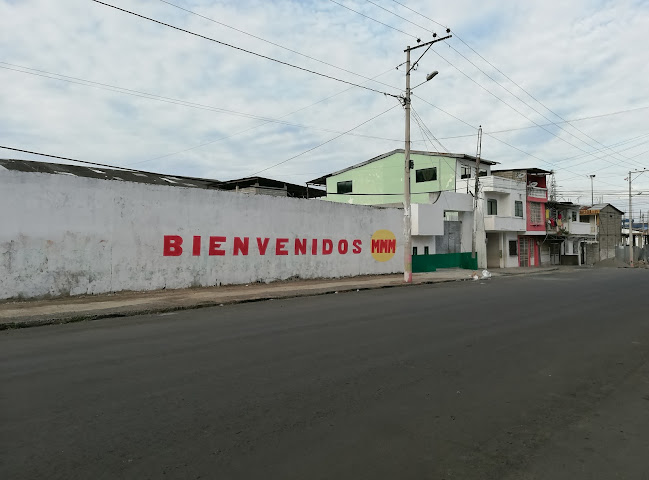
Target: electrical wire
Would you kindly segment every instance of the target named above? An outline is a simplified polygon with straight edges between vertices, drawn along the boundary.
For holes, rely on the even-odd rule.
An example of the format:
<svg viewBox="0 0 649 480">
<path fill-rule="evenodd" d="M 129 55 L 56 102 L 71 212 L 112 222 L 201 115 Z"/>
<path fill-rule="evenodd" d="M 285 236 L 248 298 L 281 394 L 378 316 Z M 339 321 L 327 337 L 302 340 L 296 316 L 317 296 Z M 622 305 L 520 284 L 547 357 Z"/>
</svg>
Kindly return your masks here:
<svg viewBox="0 0 649 480">
<path fill-rule="evenodd" d="M 382 25 L 399 32 L 416 39 L 416 40 L 420 41 L 420 38 L 397 28 L 382 22 L 366 15 L 338 2 L 334 0 L 330 0 L 331 2 L 366 18 Z"/>
<path fill-rule="evenodd" d="M 301 156 L 312 151 L 337 139 L 358 128 L 383 115 L 387 113 L 395 108 L 400 105 L 394 105 L 394 106 L 365 121 L 338 135 L 309 149 L 291 157 L 263 169 L 257 171 L 247 176 L 254 176 L 260 173 L 276 167 Z"/>
<path fill-rule="evenodd" d="M 93 162 L 71 158 L 67 157 L 59 156 L 37 152 L 6 146 L 0 145 L 0 148 L 8 150 L 36 155 L 80 163 L 103 167 L 122 170 L 132 172 L 159 175 L 152 172 L 134 169 L 118 166 L 100 163 Z"/>
<path fill-rule="evenodd" d="M 377 77 L 371 78 L 363 75 L 332 64 L 309 55 L 279 44 L 242 30 L 198 13 L 175 4 L 166 0 L 158 0 L 161 2 L 186 12 L 235 31 L 277 47 L 288 51 L 309 59 L 359 77 L 397 90 L 401 90 L 401 89 L 386 83 L 374 80 Z"/>
<path fill-rule="evenodd" d="M 203 104 L 196 103 L 170 97 L 163 96 L 89 80 L 46 71 L 0 61 L 0 68 L 12 71 L 70 83 L 83 86 L 95 88 L 117 93 L 193 108 L 246 118 L 262 120 L 263 124 L 274 123 L 292 127 L 316 130 L 331 133 L 340 133 L 339 131 L 285 121 L 280 119 L 285 117 L 331 98 L 354 88 L 352 87 L 295 111 L 284 115 L 279 119 L 275 118 L 265 117 Z M 379 140 L 402 142 L 403 140 L 353 133 L 348 135 Z M 208 142 L 199 146 L 204 146 L 215 142 Z M 258 127 L 253 127 L 242 131 L 247 131 Z M 220 140 L 228 138 L 232 135 L 220 138 Z M 175 153 L 156 158 L 161 158 L 175 154 Z M 183 151 L 183 152 L 198 147 L 193 147 Z M 3 65 L 9 65 L 16 68 L 11 68 Z M 132 164 L 143 163 L 149 160 Z M 382 74 L 388 73 L 391 69 Z"/>
<path fill-rule="evenodd" d="M 258 53 L 218 40 L 160 21 L 116 6 L 111 4 L 106 3 L 99 0 L 91 0 L 91 1 L 123 12 L 176 30 L 231 48 L 290 67 L 316 75 L 363 89 L 388 96 L 399 98 L 395 95 L 374 89 L 318 72 L 302 67 L 265 55 Z"/>
<path fill-rule="evenodd" d="M 484 61 L 523 92 L 529 97 L 555 116 L 561 120 L 561 122 L 554 122 L 512 92 L 499 82 L 493 78 L 469 59 L 451 45 L 448 46 L 464 58 L 485 75 L 513 96 L 540 115 L 552 122 L 552 125 L 558 126 L 561 130 L 576 138 L 593 149 L 593 146 L 558 125 L 560 123 L 567 123 L 574 129 L 599 145 L 605 147 L 605 145 L 571 123 L 571 121 L 567 121 L 561 116 L 535 97 L 478 52 L 466 42 L 453 30 L 454 36 L 462 43 Z M 449 30 L 446 26 L 395 0 L 392 0 L 397 4 L 430 21 Z M 620 154 L 620 156 L 629 160 L 631 159 Z M 404 18 L 393 12 L 392 13 L 400 18 Z M 405 19 L 407 21 L 415 25 L 415 23 Z M 366 0 L 372 3 L 371 0 Z M 624 163 L 628 163 L 623 160 Z"/>
</svg>

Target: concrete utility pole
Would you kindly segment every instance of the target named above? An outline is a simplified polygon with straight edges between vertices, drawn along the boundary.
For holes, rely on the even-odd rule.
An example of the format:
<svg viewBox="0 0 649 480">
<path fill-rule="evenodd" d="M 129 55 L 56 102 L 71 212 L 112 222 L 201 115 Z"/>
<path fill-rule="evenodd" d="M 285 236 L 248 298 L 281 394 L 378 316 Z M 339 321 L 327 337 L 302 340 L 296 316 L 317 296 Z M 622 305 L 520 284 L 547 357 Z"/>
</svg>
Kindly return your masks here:
<svg viewBox="0 0 649 480">
<path fill-rule="evenodd" d="M 408 46 L 404 51 L 406 54 L 406 89 L 405 96 L 402 100 L 405 108 L 405 133 L 404 164 L 404 283 L 412 283 L 412 240 L 411 209 L 410 172 L 412 165 L 410 158 L 410 121 L 411 101 L 410 72 L 418 63 L 432 45 L 434 43 L 450 38 L 451 34 L 444 37 L 412 47 Z M 425 46 L 429 46 L 426 50 L 411 67 L 410 53 L 411 51 Z M 439 73 L 435 71 L 427 75 L 425 82 L 429 81 Z M 447 28 L 447 33 L 451 31 Z"/>
<path fill-rule="evenodd" d="M 637 173 L 641 174 L 649 171 L 649 169 L 645 169 L 643 170 L 629 171 L 628 179 L 629 183 L 629 213 L 628 217 L 629 235 L 629 262 L 631 267 L 634 267 L 633 250 L 634 243 L 633 239 L 632 204 L 632 174 Z"/>
<path fill-rule="evenodd" d="M 406 50 L 407 55 L 406 64 L 406 81 L 405 104 L 405 141 L 404 182 L 404 234 L 405 238 L 404 249 L 404 283 L 412 283 L 412 251 L 411 206 L 410 179 L 410 172 L 411 168 L 410 161 L 410 126 L 411 104 L 410 77 L 410 45 Z"/>
<path fill-rule="evenodd" d="M 634 266 L 633 255 L 633 241 L 632 218 L 632 196 L 631 192 L 632 184 L 631 170 L 628 177 L 629 185 L 629 213 L 628 217 L 629 235 L 629 263 L 632 268 Z"/>
<path fill-rule="evenodd" d="M 472 247 L 472 258 L 476 258 L 476 263 L 479 263 L 477 257 L 477 235 L 478 227 L 479 193 L 479 177 L 481 152 L 482 128 L 480 124 L 478 131 L 478 137 L 476 155 L 476 171 L 474 179 L 474 193 L 473 224 Z"/>
<path fill-rule="evenodd" d="M 596 175 L 595 174 L 591 174 L 590 176 L 591 184 L 591 206 L 595 205 L 594 204 L 594 196 L 593 183 L 593 179 Z"/>
</svg>

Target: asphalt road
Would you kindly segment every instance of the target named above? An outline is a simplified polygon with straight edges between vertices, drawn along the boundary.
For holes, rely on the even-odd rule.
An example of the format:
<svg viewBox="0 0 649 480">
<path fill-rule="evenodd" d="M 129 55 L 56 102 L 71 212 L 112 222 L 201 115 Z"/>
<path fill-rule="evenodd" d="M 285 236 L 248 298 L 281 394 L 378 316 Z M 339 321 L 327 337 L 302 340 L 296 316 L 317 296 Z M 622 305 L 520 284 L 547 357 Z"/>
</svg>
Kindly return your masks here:
<svg viewBox="0 0 649 480">
<path fill-rule="evenodd" d="M 192 311 L 0 332 L 0 478 L 7 479 L 370 479 L 649 479 L 649 270 L 593 269 L 581 271 L 358 292 L 226 306 Z"/>
</svg>

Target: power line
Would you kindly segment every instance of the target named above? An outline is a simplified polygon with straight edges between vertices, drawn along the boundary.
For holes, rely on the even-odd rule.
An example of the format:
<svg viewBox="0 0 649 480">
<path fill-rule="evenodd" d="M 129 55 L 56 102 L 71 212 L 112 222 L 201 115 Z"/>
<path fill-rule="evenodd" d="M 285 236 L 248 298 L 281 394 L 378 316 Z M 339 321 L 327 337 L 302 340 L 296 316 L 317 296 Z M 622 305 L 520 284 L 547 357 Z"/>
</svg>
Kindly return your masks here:
<svg viewBox="0 0 649 480">
<path fill-rule="evenodd" d="M 431 136 L 440 146 L 443 152 L 449 152 L 449 150 L 441 143 L 439 139 L 437 139 L 427 126 L 421 117 L 411 105 L 411 109 L 414 117 L 419 126 L 425 134 L 426 132 L 430 140 Z"/>
<path fill-rule="evenodd" d="M 552 162 L 541 158 L 523 150 L 491 134 L 484 133 L 487 135 L 497 141 L 526 155 L 536 159 L 544 163 L 552 165 L 556 165 L 556 162 Z M 417 95 L 412 95 L 425 103 L 439 110 L 466 125 L 472 128 L 476 128 L 465 121 L 434 105 L 421 97 Z M 579 174 L 565 167 L 558 167 L 576 175 L 582 176 L 584 174 Z"/>
<path fill-rule="evenodd" d="M 140 170 L 117 166 L 100 163 L 93 162 L 66 157 L 48 154 L 32 151 L 11 147 L 0 145 L 0 148 L 8 150 L 14 151 L 58 159 L 75 162 L 97 166 L 123 170 L 133 172 L 149 174 L 154 174 L 151 172 Z"/>
<path fill-rule="evenodd" d="M 569 123 L 616 115 L 627 113 L 639 110 L 649 109 L 649 106 L 645 106 L 641 107 L 638 107 L 602 114 L 590 116 L 571 119 L 555 123 Z M 487 132 L 492 134 L 499 133 L 504 133 L 529 129 L 540 128 L 536 125 L 528 125 L 530 126 L 512 128 Z M 477 135 L 475 133 L 469 134 L 444 137 L 439 137 L 442 139 L 452 139 L 473 137 Z M 547 124 L 542 124 L 542 126 L 553 126 L 552 122 Z M 585 154 L 581 154 L 577 156 L 582 156 Z"/>
<path fill-rule="evenodd" d="M 373 81 L 377 83 L 394 89 L 401 90 L 400 88 L 381 82 L 375 80 L 376 77 L 372 78 L 363 75 L 332 64 L 309 55 L 271 41 L 237 28 L 198 13 L 175 4 L 166 0 L 158 0 L 164 3 L 181 10 L 209 21 L 261 41 L 288 51 L 309 59 L 359 77 L 368 80 Z"/>
<path fill-rule="evenodd" d="M 330 0 L 331 2 L 336 4 L 344 8 L 364 17 L 382 25 L 399 32 L 416 39 L 420 42 L 420 38 L 397 28 L 382 22 L 366 15 L 338 2 L 334 0 Z"/>
<path fill-rule="evenodd" d="M 354 130 L 387 113 L 395 108 L 400 105 L 396 105 L 371 118 L 334 137 L 311 148 L 289 158 L 270 166 L 255 172 L 248 176 L 254 176 L 260 173 L 273 168 L 301 156 L 314 150 L 337 139 L 346 134 Z"/>
<path fill-rule="evenodd" d="M 428 31 L 428 29 L 411 21 L 410 20 L 395 13 L 378 4 L 371 0 L 365 0 L 368 2 L 385 11 L 409 23 L 420 28 L 425 31 Z"/>
<path fill-rule="evenodd" d="M 70 83 L 88 87 L 91 87 L 122 94 L 198 109 L 246 118 L 262 120 L 264 124 L 269 123 L 274 123 L 299 128 L 312 129 L 332 133 L 339 133 L 339 131 L 285 121 L 276 118 L 264 117 L 256 115 L 188 101 L 178 99 L 126 88 L 89 80 L 46 71 L 0 61 L 0 68 L 12 71 Z M 401 142 L 403 140 L 368 135 L 351 133 L 350 135 L 355 136 L 375 139 Z M 315 103 L 291 113 L 294 113 L 331 98 L 341 93 L 340 92 Z M 2 65 L 6 65 L 19 68 L 12 68 Z M 343 91 L 347 91 L 355 87 L 351 87 Z M 291 114 L 285 114 L 282 118 Z"/>
<path fill-rule="evenodd" d="M 219 138 L 211 141 L 202 143 L 185 149 L 142 161 L 131 164 L 130 165 L 142 163 L 159 159 L 200 148 L 243 133 L 253 130 L 267 124 L 268 122 L 263 122 L 256 125 Z M 348 91 L 355 87 L 350 87 L 346 89 L 294 111 L 288 113 L 279 117 L 280 118 L 284 118 L 293 114 L 301 111 L 323 102 Z M 377 78 L 393 70 L 389 69 L 373 78 Z M 349 133 L 349 135 L 356 136 L 363 136 L 360 134 Z M 420 142 L 423 140 L 414 140 L 414 142 Z"/>
<path fill-rule="evenodd" d="M 97 0 L 91 0 L 94 2 L 132 15 L 182 32 L 211 41 L 218 44 L 225 46 L 262 58 L 284 65 L 303 71 L 339 82 L 344 83 L 363 89 L 388 96 L 399 98 L 395 95 L 391 94 L 374 89 L 318 72 L 258 53 L 218 40 L 157 20 L 113 5 Z"/>
<path fill-rule="evenodd" d="M 495 66 L 466 42 L 454 31 L 453 32 L 456 38 L 509 81 L 548 111 L 561 120 L 561 122 L 554 122 L 541 113 L 490 76 L 474 63 L 456 49 L 450 45 L 451 48 L 468 61 L 475 67 L 490 79 L 496 83 L 513 96 L 556 126 L 560 123 L 566 123 L 586 137 L 600 145 L 605 147 L 605 145 L 575 126 L 555 112 L 531 94 L 502 71 Z M 447 28 L 443 25 L 435 20 L 420 13 L 396 0 L 392 0 L 397 4 L 438 25 Z M 592 145 L 564 129 L 559 127 L 563 131 L 576 138 L 592 148 Z M 393 12 L 392 13 L 400 18 L 404 18 Z M 414 25 L 418 24 L 405 19 Z M 621 156 L 630 160 L 628 157 Z"/>
</svg>

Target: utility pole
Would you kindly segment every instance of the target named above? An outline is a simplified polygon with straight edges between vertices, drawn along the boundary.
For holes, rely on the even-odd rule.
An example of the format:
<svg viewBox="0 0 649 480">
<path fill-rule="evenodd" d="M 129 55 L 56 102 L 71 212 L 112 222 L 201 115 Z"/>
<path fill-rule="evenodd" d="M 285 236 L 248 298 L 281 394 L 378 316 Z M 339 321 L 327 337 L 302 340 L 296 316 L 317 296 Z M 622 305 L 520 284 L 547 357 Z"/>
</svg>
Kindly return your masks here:
<svg viewBox="0 0 649 480">
<path fill-rule="evenodd" d="M 406 50 L 407 57 L 406 60 L 406 81 L 405 104 L 405 142 L 404 183 L 404 234 L 405 238 L 404 255 L 404 283 L 412 283 L 412 245 L 411 212 L 410 173 L 411 168 L 410 151 L 410 126 L 411 104 L 410 77 L 410 45 Z"/>
<path fill-rule="evenodd" d="M 633 172 L 629 171 L 628 182 L 629 180 L 629 213 L 628 217 L 629 235 L 629 253 L 630 251 L 629 258 L 630 256 L 629 263 L 632 268 L 634 266 L 633 253 L 633 240 L 632 217 L 632 196 L 631 192 L 632 184 L 632 173 Z"/>
<path fill-rule="evenodd" d="M 408 46 L 404 51 L 406 54 L 406 88 L 405 95 L 402 99 L 405 110 L 405 133 L 404 164 L 404 273 L 404 283 L 412 283 L 412 236 L 411 213 L 410 172 L 412 164 L 410 157 L 410 122 L 411 100 L 410 72 L 417 64 L 434 43 L 450 38 L 451 34 L 447 36 L 412 47 Z M 414 63 L 411 68 L 410 51 L 426 46 L 429 46 L 426 50 Z M 435 71 L 427 75 L 426 82 L 430 80 L 436 76 L 439 72 Z M 447 34 L 451 30 L 447 29 Z M 436 38 L 436 33 L 432 35 Z"/>
<path fill-rule="evenodd" d="M 637 173 L 641 174 L 649 171 L 649 169 L 642 169 L 644 170 L 629 171 L 628 182 L 629 180 L 629 213 L 628 217 L 629 235 L 629 262 L 631 267 L 635 266 L 634 265 L 633 254 L 633 245 L 634 247 L 633 236 L 632 199 L 632 174 Z"/>
<path fill-rule="evenodd" d="M 592 174 L 590 175 L 591 185 L 591 206 L 595 205 L 594 204 L 594 200 L 593 179 L 596 175 Z"/>
<path fill-rule="evenodd" d="M 472 258 L 476 258 L 476 263 L 478 263 L 477 254 L 477 240 L 479 200 L 479 176 L 481 152 L 482 128 L 480 124 L 478 131 L 478 135 L 476 157 L 476 171 L 474 181 L 474 189 L 473 222 L 472 249 Z"/>
</svg>

